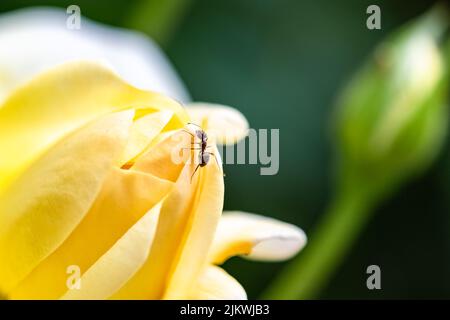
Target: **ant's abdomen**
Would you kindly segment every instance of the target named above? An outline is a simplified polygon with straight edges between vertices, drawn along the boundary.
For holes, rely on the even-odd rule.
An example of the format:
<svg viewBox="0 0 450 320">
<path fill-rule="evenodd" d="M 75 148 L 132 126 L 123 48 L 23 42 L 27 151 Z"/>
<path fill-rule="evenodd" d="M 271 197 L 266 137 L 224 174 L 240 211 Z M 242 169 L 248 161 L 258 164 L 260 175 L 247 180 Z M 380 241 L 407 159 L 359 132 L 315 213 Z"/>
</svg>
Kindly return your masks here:
<svg viewBox="0 0 450 320">
<path fill-rule="evenodd" d="M 199 154 L 199 163 L 201 167 L 202 167 L 208 164 L 208 163 L 210 159 L 210 154 L 208 153 L 203 153 L 203 152 Z"/>
</svg>

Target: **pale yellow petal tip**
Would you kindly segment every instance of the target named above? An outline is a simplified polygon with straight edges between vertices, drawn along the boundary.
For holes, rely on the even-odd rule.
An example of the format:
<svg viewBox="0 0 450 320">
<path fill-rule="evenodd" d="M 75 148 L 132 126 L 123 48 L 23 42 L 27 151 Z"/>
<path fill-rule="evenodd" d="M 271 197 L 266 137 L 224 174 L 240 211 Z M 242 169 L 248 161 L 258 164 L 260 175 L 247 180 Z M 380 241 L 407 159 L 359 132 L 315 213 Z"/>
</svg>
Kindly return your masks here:
<svg viewBox="0 0 450 320">
<path fill-rule="evenodd" d="M 252 260 L 267 261 L 281 261 L 289 259 L 296 255 L 306 245 L 307 239 L 305 234 L 301 229 L 297 228 L 298 229 L 289 235 L 285 235 L 273 236 L 262 239 L 257 243 L 251 252 L 247 257 Z"/>
<path fill-rule="evenodd" d="M 207 266 L 199 278 L 198 282 L 187 299 L 204 300 L 247 300 L 247 295 L 245 290 L 240 283 L 221 268 L 216 266 Z"/>
<path fill-rule="evenodd" d="M 252 260 L 267 261 L 279 261 L 286 260 L 296 255 L 307 243 L 307 238 L 305 233 L 301 229 L 294 225 L 279 221 L 275 219 L 244 212 L 227 212 L 223 216 L 221 221 L 241 234 L 236 236 L 239 242 L 248 242 L 251 248 L 249 253 L 242 257 Z"/>
<path fill-rule="evenodd" d="M 234 144 L 246 137 L 248 135 L 249 123 L 243 114 L 234 108 L 218 104 L 202 103 L 193 103 L 186 106 L 187 111 L 191 118 L 193 123 L 197 124 L 207 131 L 209 135 L 215 137 L 217 143 L 224 145 L 229 145 Z"/>
</svg>

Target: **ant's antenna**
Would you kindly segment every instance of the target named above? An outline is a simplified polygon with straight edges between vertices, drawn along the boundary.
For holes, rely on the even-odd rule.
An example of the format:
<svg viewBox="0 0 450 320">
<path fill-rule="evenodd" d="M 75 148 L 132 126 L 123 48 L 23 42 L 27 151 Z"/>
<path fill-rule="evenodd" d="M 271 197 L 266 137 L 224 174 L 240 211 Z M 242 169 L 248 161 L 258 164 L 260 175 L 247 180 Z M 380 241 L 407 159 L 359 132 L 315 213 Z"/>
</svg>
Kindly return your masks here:
<svg viewBox="0 0 450 320">
<path fill-rule="evenodd" d="M 201 129 L 203 130 L 202 127 L 194 123 L 190 123 L 190 122 L 186 124 L 191 125 L 192 125 L 196 126 Z"/>
</svg>

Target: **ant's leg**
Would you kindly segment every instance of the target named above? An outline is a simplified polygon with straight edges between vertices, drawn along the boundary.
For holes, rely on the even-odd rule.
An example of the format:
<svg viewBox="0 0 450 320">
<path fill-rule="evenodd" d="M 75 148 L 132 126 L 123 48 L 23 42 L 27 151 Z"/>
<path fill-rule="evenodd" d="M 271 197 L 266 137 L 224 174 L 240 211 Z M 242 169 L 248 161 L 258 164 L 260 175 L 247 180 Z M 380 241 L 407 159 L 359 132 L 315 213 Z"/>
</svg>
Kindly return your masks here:
<svg viewBox="0 0 450 320">
<path fill-rule="evenodd" d="M 192 179 L 196 172 L 200 166 L 201 165 L 197 165 L 197 166 L 194 171 L 192 175 L 191 176 L 190 182 L 192 183 Z"/>
<path fill-rule="evenodd" d="M 213 156 L 215 160 L 218 167 L 221 168 L 219 164 L 218 160 L 215 154 L 210 152 L 205 152 L 208 154 Z"/>
<path fill-rule="evenodd" d="M 206 152 L 209 154 L 213 156 L 219 169 L 222 171 L 224 177 L 227 175 L 223 172 L 223 168 L 220 167 L 218 160 L 215 154 L 210 152 Z"/>
<path fill-rule="evenodd" d="M 187 130 L 183 129 L 182 131 L 183 131 L 189 134 L 195 139 L 195 138 L 194 134 L 193 134 Z"/>
</svg>

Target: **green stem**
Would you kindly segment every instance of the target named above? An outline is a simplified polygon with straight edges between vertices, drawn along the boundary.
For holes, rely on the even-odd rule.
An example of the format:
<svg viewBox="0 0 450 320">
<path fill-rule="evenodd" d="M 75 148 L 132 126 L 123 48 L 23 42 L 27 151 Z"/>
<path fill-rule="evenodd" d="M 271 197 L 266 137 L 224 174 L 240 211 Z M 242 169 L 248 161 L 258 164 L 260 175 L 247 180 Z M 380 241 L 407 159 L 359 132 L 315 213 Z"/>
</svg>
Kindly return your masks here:
<svg viewBox="0 0 450 320">
<path fill-rule="evenodd" d="M 328 211 L 323 218 L 312 238 L 300 255 L 288 265 L 286 269 L 279 275 L 267 290 L 263 296 L 264 299 L 312 299 L 318 294 L 320 290 L 327 282 L 332 274 L 336 269 L 365 225 L 370 215 L 370 202 L 364 191 L 352 189 L 341 193 L 335 200 Z"/>
</svg>

